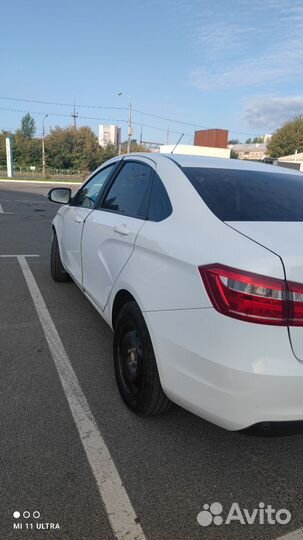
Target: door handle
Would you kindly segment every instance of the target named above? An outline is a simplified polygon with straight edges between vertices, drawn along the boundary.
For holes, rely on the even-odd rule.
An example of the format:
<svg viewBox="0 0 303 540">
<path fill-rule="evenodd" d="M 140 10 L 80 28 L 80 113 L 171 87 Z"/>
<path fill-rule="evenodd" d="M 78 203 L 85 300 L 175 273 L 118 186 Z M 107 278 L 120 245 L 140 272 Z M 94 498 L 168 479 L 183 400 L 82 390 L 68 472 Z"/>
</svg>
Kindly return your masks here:
<svg viewBox="0 0 303 540">
<path fill-rule="evenodd" d="M 79 224 L 83 223 L 83 219 L 79 217 L 75 217 L 74 220 L 74 222 Z"/>
<path fill-rule="evenodd" d="M 124 235 L 128 235 L 130 234 L 130 230 L 128 228 L 126 224 L 121 224 L 114 227 L 114 231 L 118 233 L 119 234 Z"/>
</svg>

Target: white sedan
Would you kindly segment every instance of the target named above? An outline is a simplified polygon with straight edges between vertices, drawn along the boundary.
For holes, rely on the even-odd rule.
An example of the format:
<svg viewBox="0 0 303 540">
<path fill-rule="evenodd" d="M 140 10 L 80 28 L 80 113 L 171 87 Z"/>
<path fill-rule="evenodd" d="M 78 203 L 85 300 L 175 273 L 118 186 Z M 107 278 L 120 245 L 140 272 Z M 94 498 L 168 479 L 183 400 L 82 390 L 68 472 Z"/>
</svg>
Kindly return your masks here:
<svg viewBox="0 0 303 540">
<path fill-rule="evenodd" d="M 119 390 L 126 405 L 140 415 L 153 415 L 164 411 L 174 402 L 210 421 L 230 430 L 238 430 L 255 424 L 303 420 L 303 176 L 298 172 L 252 162 L 193 156 L 145 154 L 118 156 L 104 164 L 93 173 L 72 198 L 69 188 L 53 188 L 49 194 L 49 199 L 62 205 L 52 223 L 53 239 L 51 257 L 51 272 L 55 281 L 67 281 L 71 277 L 114 331 L 113 360 Z"/>
</svg>

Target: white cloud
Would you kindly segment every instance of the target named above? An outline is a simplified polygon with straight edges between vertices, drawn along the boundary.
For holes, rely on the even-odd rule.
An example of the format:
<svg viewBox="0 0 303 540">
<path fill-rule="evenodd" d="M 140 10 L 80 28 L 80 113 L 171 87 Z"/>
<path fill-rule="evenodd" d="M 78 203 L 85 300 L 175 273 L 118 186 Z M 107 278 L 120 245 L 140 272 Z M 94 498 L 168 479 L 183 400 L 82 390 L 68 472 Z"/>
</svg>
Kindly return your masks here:
<svg viewBox="0 0 303 540">
<path fill-rule="evenodd" d="M 190 73 L 190 83 L 203 91 L 223 90 L 233 88 L 254 87 L 284 81 L 296 80 L 301 77 L 303 48 L 302 31 L 303 10 L 301 0 L 256 0 L 252 3 L 247 1 L 235 0 L 231 3 L 219 0 L 215 3 L 211 0 L 174 0 L 176 7 L 182 15 L 182 27 L 193 46 L 193 60 L 197 65 Z"/>
<path fill-rule="evenodd" d="M 281 126 L 282 124 L 296 116 L 303 114 L 303 96 L 274 97 L 266 96 L 260 96 L 247 100 L 242 116 L 242 117 L 250 128 L 257 129 L 264 131 L 269 131 L 274 130 Z"/>
<path fill-rule="evenodd" d="M 283 48 L 267 55 L 251 58 L 243 59 L 233 64 L 228 64 L 222 65 L 218 70 L 218 66 L 193 70 L 191 76 L 192 84 L 198 88 L 205 91 L 214 90 L 221 90 L 233 88 L 245 87 L 249 88 L 261 85 L 265 83 L 293 79 L 302 80 L 301 61 L 298 52 L 297 44 L 296 40 L 290 40 L 287 44 L 284 43 Z"/>
</svg>

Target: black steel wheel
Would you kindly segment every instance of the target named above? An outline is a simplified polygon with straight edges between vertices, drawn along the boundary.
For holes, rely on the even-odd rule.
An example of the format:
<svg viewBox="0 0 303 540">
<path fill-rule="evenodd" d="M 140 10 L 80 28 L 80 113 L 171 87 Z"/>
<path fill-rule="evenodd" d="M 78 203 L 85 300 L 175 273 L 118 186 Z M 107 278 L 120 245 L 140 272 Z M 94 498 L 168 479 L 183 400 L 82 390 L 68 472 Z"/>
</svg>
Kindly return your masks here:
<svg viewBox="0 0 303 540">
<path fill-rule="evenodd" d="M 58 241 L 56 233 L 54 233 L 53 238 L 51 250 L 51 275 L 54 281 L 59 282 L 67 282 L 71 280 L 71 278 L 64 268 L 61 260 Z"/>
<path fill-rule="evenodd" d="M 123 306 L 117 318 L 114 330 L 114 339 L 113 350 L 116 379 L 120 393 L 124 401 L 129 408 L 138 414 L 149 416 L 159 414 L 165 411 L 170 407 L 171 403 L 164 393 L 161 385 L 155 357 L 149 333 L 141 311 L 135 302 L 129 302 Z"/>
</svg>

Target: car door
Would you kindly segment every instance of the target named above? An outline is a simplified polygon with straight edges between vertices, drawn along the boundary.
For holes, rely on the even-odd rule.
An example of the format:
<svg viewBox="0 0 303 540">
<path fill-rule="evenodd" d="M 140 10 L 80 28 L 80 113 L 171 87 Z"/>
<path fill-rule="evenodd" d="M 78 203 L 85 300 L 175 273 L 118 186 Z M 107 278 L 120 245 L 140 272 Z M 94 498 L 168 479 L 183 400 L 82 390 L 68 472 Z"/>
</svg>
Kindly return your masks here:
<svg viewBox="0 0 303 540">
<path fill-rule="evenodd" d="M 133 251 L 136 238 L 147 217 L 148 205 L 153 169 L 152 160 L 150 165 L 144 162 L 125 159 L 123 165 L 105 193 L 98 209 L 96 209 L 87 217 L 83 231 L 82 245 L 83 287 L 85 291 L 100 310 L 104 310 L 114 283 L 122 269 L 127 262 Z"/>
<path fill-rule="evenodd" d="M 117 165 L 116 162 L 100 170 L 93 175 L 77 192 L 70 205 L 62 207 L 60 210 L 61 223 L 60 238 L 60 252 L 62 261 L 64 266 L 78 284 L 82 284 L 81 242 L 84 222 L 93 209 L 103 186 Z"/>
</svg>

